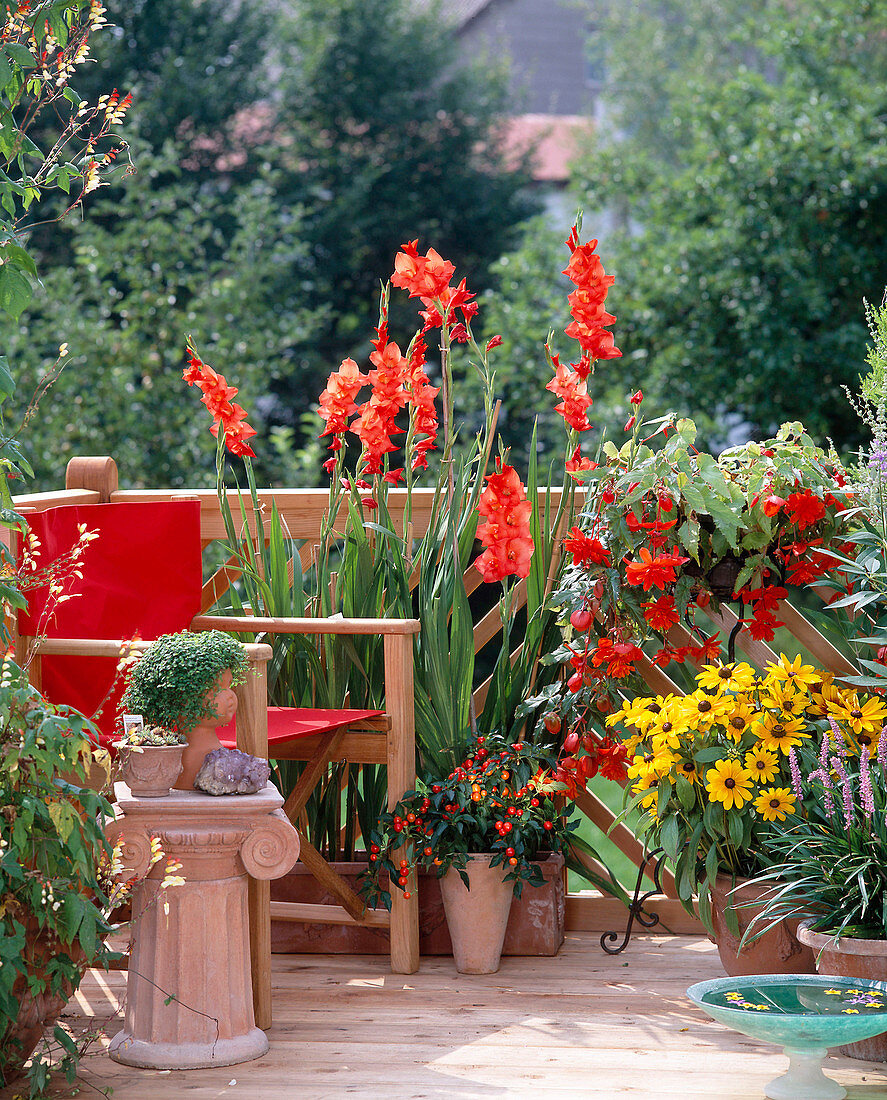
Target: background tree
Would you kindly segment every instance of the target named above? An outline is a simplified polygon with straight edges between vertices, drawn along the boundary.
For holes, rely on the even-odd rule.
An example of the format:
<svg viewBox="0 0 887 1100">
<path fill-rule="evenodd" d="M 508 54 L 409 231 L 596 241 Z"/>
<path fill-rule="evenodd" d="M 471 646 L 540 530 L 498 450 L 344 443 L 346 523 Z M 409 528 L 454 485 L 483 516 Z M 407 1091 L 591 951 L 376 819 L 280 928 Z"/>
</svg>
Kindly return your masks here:
<svg viewBox="0 0 887 1100">
<path fill-rule="evenodd" d="M 317 342 L 306 350 L 300 368 L 313 372 L 319 393 L 326 372 L 348 354 L 364 354 L 376 315 L 379 283 L 391 274 L 394 255 L 402 242 L 419 237 L 421 249 L 433 246 L 467 276 L 470 289 L 481 292 L 491 281 L 490 265 L 515 241 L 519 224 L 535 208 L 526 191 L 527 164 L 510 164 L 504 155 L 500 123 L 509 108 L 506 72 L 489 65 L 459 63 L 454 35 L 436 5 L 421 7 L 410 0 L 296 0 L 281 52 L 280 116 L 303 170 L 293 178 L 292 200 L 304 208 L 303 235 L 310 249 L 314 277 L 308 304 L 328 306 Z M 414 311 L 400 305 L 391 330 L 412 330 Z M 286 404 L 290 388 L 279 389 Z"/>
<path fill-rule="evenodd" d="M 71 365 L 56 385 L 54 411 L 34 427 L 38 482 L 57 484 L 63 456 L 85 448 L 116 454 L 125 483 L 194 484 L 212 468 L 202 417 L 180 383 L 184 337 L 190 332 L 209 362 L 236 384 L 262 436 L 257 469 L 262 480 L 293 484 L 315 483 L 320 473 L 313 408 L 328 373 L 346 354 L 365 354 L 376 314 L 379 280 L 388 276 L 397 247 L 412 236 L 449 254 L 478 290 L 489 284 L 488 267 L 510 242 L 515 225 L 529 208 L 523 189 L 527 176 L 504 161 L 497 121 L 507 102 L 503 74 L 455 66 L 450 30 L 431 13 L 418 12 L 408 0 L 300 0 L 292 5 L 228 3 L 221 0 L 135 0 L 110 14 L 119 25 L 108 33 L 91 79 L 134 92 L 129 137 L 137 173 L 95 205 L 89 228 L 73 226 L 63 238 L 34 239 L 47 273 L 47 293 L 34 304 L 15 339 L 38 379 L 43 355 L 67 339 Z M 405 308 L 404 329 L 415 316 Z"/>
<path fill-rule="evenodd" d="M 629 386 L 641 385 L 656 404 L 695 416 L 713 446 L 726 441 L 731 425 L 743 434 L 766 435 L 785 419 L 803 419 L 815 435 L 831 434 L 842 447 L 857 443 L 859 428 L 841 387 L 856 388 L 865 335 L 862 299 L 879 300 L 887 272 L 887 19 L 883 5 L 852 0 L 815 0 L 801 7 L 786 0 L 767 0 L 752 11 L 738 0 L 659 0 L 614 11 L 604 29 L 611 66 L 609 98 L 613 136 L 583 160 L 578 185 L 625 212 L 631 228 L 613 248 L 612 265 L 620 283 L 618 342 L 625 354 L 622 365 Z"/>
</svg>

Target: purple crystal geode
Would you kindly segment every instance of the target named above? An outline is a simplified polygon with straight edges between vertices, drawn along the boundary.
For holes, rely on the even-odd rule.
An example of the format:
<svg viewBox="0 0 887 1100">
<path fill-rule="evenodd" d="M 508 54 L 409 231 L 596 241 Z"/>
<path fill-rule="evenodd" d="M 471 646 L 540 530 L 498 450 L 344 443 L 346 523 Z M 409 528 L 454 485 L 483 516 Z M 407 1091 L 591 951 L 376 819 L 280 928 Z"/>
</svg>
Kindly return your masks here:
<svg viewBox="0 0 887 1100">
<path fill-rule="evenodd" d="M 220 747 L 207 754 L 194 780 L 194 788 L 211 795 L 248 794 L 257 793 L 264 788 L 270 777 L 270 767 L 267 761 L 235 749 Z"/>
</svg>

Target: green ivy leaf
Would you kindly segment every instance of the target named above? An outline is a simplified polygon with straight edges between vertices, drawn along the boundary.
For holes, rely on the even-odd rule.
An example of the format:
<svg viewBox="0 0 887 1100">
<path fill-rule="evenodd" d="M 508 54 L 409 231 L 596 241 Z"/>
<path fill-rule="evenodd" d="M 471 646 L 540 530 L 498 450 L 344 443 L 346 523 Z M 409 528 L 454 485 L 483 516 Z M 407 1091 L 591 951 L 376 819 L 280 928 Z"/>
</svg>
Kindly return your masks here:
<svg viewBox="0 0 887 1100">
<path fill-rule="evenodd" d="M 33 289 L 28 279 L 7 263 L 0 266 L 0 308 L 16 321 L 33 296 Z"/>
</svg>

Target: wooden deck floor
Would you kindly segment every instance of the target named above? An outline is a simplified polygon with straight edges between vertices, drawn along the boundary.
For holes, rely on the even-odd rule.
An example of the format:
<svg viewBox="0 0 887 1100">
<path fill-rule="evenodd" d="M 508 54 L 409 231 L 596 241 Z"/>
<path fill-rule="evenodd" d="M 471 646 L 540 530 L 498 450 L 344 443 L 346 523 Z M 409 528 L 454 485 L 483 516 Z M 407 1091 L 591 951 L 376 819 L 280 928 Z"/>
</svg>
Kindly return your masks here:
<svg viewBox="0 0 887 1100">
<path fill-rule="evenodd" d="M 784 1071 L 787 1061 L 778 1050 L 727 1030 L 705 1017 L 683 995 L 694 981 L 722 974 L 714 948 L 704 939 L 687 936 L 637 936 L 623 956 L 605 956 L 594 933 L 571 933 L 557 958 L 505 958 L 498 974 L 482 977 L 458 976 L 450 958 L 423 958 L 420 973 L 405 977 L 390 974 L 385 956 L 274 956 L 274 1023 L 269 1054 L 252 1062 L 220 1069 L 163 1072 L 130 1069 L 114 1063 L 99 1049 L 83 1058 L 78 1092 L 62 1084 L 52 1096 L 85 1098 L 112 1087 L 114 1100 L 291 1100 L 329 1100 L 352 1096 L 390 1100 L 594 1097 L 623 1097 L 749 1100 L 762 1096 L 765 1083 Z M 77 1032 L 92 1015 L 112 1035 L 119 1027 L 112 1017 L 126 986 L 124 974 L 89 972 L 65 1020 Z M 887 1100 L 887 1066 L 836 1057 L 828 1059 L 828 1073 L 847 1088 L 851 1100 Z"/>
</svg>

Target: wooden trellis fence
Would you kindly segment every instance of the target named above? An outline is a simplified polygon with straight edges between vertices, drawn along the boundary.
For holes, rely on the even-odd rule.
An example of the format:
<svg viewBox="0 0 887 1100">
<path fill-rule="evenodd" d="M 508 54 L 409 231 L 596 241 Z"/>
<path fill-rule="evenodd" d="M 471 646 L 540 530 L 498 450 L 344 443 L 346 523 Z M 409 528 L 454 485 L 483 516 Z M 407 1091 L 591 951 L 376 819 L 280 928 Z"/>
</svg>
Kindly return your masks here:
<svg viewBox="0 0 887 1100">
<path fill-rule="evenodd" d="M 201 540 L 203 548 L 227 535 L 215 489 L 119 489 L 116 463 L 110 458 L 73 458 L 66 469 L 66 490 L 15 497 L 16 505 L 26 511 L 71 504 L 142 502 L 188 498 L 201 500 Z M 269 522 L 272 500 L 291 538 L 299 544 L 303 568 L 310 566 L 329 499 L 326 489 L 276 489 L 259 491 L 262 524 Z M 819 665 L 840 675 L 854 675 L 859 670 L 795 608 L 784 601 L 777 610 L 786 627 Z M 591 930 L 617 929 L 625 922 L 625 909 L 619 901 L 589 891 L 567 896 L 567 928 Z M 590 790 L 584 790 L 576 799 L 577 808 L 612 841 L 637 868 L 644 862 L 644 847 L 625 824 L 613 825 L 616 815 Z M 702 926 L 687 915 L 677 899 L 673 876 L 665 870 L 660 878 L 665 897 L 650 900 L 646 909 L 658 913 L 663 925 L 674 932 L 698 932 Z M 414 537 L 422 536 L 429 520 L 434 490 L 413 490 L 411 520 Z M 665 670 L 644 659 L 640 671 L 651 692 L 659 694 L 682 692 Z M 778 658 L 768 646 L 741 631 L 736 644 L 752 663 L 760 667 Z M 495 609 L 479 618 L 474 627 L 474 651 L 479 654 L 499 633 L 498 615 Z M 209 610 L 235 573 L 230 562 L 204 584 L 201 612 Z M 402 533 L 406 491 L 391 489 L 386 500 L 395 526 Z M 725 605 L 718 613 L 708 612 L 714 628 L 728 636 L 738 619 Z M 692 638 L 683 626 L 671 628 L 667 640 L 676 647 L 687 644 Z M 472 565 L 464 577 L 469 594 L 483 582 Z M 236 492 L 231 490 L 228 497 L 235 517 L 241 514 Z M 249 510 L 248 519 L 253 537 L 257 536 L 259 518 Z M 521 586 L 516 593 L 517 609 L 525 605 L 525 592 Z M 479 686 L 476 699 L 480 705 L 488 687 L 486 683 Z M 559 493 L 555 490 L 552 507 L 557 508 Z M 634 883 L 623 883 L 630 894 Z"/>
</svg>

